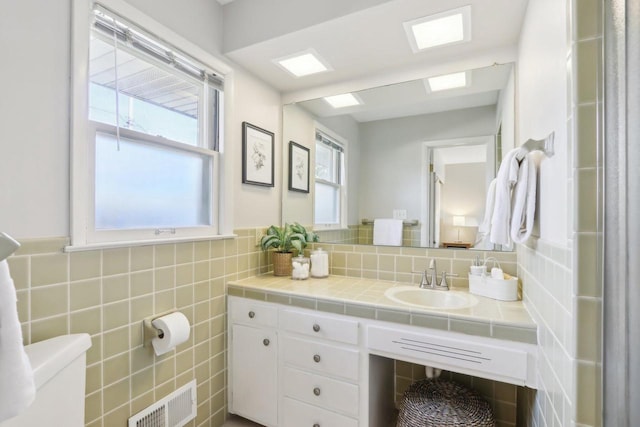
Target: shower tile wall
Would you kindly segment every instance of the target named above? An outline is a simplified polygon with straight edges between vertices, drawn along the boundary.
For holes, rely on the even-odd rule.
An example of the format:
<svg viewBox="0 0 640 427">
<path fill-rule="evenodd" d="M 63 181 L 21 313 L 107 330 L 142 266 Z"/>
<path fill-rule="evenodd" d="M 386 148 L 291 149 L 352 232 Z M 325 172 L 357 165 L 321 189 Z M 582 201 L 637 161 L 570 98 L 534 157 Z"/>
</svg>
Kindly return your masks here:
<svg viewBox="0 0 640 427">
<path fill-rule="evenodd" d="M 584 426 L 600 426 L 602 405 L 601 387 L 602 297 L 602 231 L 603 103 L 603 0 L 567 0 L 570 18 L 567 35 L 567 98 L 568 172 L 567 181 L 570 204 L 568 211 L 568 248 L 555 247 L 547 242 L 531 239 L 527 245 L 518 247 L 518 272 L 523 281 L 525 302 L 539 324 L 541 389 L 538 393 L 522 391 L 520 398 L 529 404 L 518 407 L 528 413 L 523 415 L 527 426 L 577 425 Z"/>
</svg>

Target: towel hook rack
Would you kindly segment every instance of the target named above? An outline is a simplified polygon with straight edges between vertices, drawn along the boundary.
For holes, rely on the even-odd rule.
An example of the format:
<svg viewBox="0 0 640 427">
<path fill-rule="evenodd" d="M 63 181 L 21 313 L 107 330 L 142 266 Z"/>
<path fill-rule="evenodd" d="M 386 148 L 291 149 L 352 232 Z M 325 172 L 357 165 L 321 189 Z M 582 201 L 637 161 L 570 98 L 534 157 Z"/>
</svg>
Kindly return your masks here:
<svg viewBox="0 0 640 427">
<path fill-rule="evenodd" d="M 554 147 L 554 137 L 555 133 L 551 132 L 545 139 L 539 140 L 530 139 L 524 143 L 521 147 L 521 151 L 517 156 L 518 160 L 522 160 L 529 152 L 536 151 L 542 151 L 547 157 L 551 157 L 555 154 Z"/>
<path fill-rule="evenodd" d="M 19 248 L 20 244 L 14 239 L 4 232 L 0 232 L 0 261 L 1 261 L 7 258 Z"/>
</svg>

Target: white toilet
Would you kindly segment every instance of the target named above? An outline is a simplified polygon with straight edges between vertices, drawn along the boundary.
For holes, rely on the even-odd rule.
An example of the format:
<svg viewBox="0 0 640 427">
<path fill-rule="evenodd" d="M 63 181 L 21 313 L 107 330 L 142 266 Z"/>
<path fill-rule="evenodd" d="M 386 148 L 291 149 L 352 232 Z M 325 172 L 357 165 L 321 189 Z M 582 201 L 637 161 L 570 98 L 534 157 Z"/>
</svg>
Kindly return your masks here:
<svg viewBox="0 0 640 427">
<path fill-rule="evenodd" d="M 0 427 L 29 427 L 52 426 L 79 427 L 84 426 L 84 413 L 86 362 L 86 352 L 91 346 L 91 340 L 89 334 L 75 334 L 60 336 L 26 346 L 25 348 L 33 369 L 36 388 L 36 398 L 32 405 L 21 414 L 15 417 L 0 423 Z"/>
</svg>

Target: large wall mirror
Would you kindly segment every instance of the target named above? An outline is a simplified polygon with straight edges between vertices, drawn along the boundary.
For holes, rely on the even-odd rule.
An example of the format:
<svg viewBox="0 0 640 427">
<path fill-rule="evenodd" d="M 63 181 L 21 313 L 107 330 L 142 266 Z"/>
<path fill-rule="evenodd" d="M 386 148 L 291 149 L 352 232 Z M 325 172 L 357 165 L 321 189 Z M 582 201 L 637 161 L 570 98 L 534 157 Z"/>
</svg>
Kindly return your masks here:
<svg viewBox="0 0 640 427">
<path fill-rule="evenodd" d="M 291 142 L 310 149 L 309 193 L 284 190 L 282 210 L 284 223 L 295 221 L 313 225 L 325 243 L 372 244 L 377 239 L 395 231 L 381 232 L 381 221 L 374 232 L 374 222 L 378 219 L 404 219 L 400 241 L 394 240 L 393 245 L 439 248 L 467 248 L 489 250 L 505 250 L 489 243 L 477 230 L 484 218 L 487 188 L 495 175 L 501 159 L 515 144 L 515 68 L 513 64 L 502 64 L 471 70 L 452 76 L 453 82 L 421 79 L 367 89 L 334 99 L 318 98 L 285 105 L 283 110 L 284 178 L 286 183 L 292 173 L 288 147 Z M 460 86 L 452 89 L 441 89 L 451 82 Z M 328 102 L 335 101 L 350 105 L 335 107 Z"/>
</svg>

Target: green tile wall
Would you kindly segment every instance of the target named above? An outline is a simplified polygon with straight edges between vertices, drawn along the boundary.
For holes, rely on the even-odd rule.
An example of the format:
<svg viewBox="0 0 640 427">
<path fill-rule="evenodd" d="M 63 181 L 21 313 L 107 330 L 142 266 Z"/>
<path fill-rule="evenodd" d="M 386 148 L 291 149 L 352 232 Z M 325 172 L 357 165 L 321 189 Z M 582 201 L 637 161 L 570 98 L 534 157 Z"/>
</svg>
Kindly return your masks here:
<svg viewBox="0 0 640 427">
<path fill-rule="evenodd" d="M 263 234 L 261 229 L 236 230 L 237 238 L 231 239 L 130 247 L 68 253 L 62 251 L 69 241 L 64 238 L 23 241 L 20 250 L 8 260 L 19 298 L 18 308 L 26 345 L 62 334 L 87 332 L 91 335 L 92 346 L 87 355 L 87 371 L 85 413 L 86 427 L 125 426 L 127 418 L 193 379 L 197 379 L 198 415 L 188 426 L 222 427 L 226 414 L 226 283 L 265 272 L 269 269 L 268 256 L 256 247 L 256 236 Z M 142 318 L 176 308 L 183 312 L 192 324 L 190 340 L 167 354 L 157 357 L 151 349 L 142 346 Z"/>
</svg>

